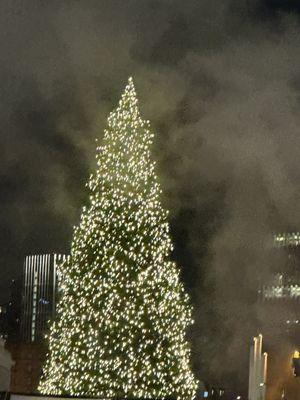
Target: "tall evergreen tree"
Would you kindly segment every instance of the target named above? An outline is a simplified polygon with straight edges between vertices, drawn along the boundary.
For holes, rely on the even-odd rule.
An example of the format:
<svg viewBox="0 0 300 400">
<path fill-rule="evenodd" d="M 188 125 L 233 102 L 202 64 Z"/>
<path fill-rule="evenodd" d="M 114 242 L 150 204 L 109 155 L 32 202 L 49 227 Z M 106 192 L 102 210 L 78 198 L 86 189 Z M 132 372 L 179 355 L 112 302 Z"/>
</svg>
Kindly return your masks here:
<svg viewBox="0 0 300 400">
<path fill-rule="evenodd" d="M 61 265 L 63 294 L 57 308 L 57 318 L 50 331 L 49 340 L 49 351 L 39 389 L 41 393 L 58 395 L 62 394 L 109 397 L 137 397 L 160 398 L 173 396 L 182 399 L 192 399 L 196 391 L 197 383 L 191 371 L 189 346 L 185 338 L 186 330 L 192 322 L 189 299 L 180 280 L 178 267 L 170 260 L 171 244 L 167 214 L 160 203 L 161 191 L 155 171 L 155 162 L 151 160 L 150 149 L 153 137 L 148 122 L 140 117 L 135 89 L 130 77 L 117 109 L 110 114 L 102 145 L 97 148 L 97 169 L 88 182 L 90 194 L 88 206 L 83 208 L 80 224 L 74 231 L 70 258 Z"/>
</svg>

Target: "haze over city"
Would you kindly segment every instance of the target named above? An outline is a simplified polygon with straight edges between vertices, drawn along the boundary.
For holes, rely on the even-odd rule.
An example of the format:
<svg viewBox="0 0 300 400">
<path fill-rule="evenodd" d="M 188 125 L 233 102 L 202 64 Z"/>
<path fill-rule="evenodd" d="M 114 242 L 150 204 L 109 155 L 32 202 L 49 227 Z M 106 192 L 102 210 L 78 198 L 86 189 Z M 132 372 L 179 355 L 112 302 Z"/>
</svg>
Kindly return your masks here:
<svg viewBox="0 0 300 400">
<path fill-rule="evenodd" d="M 194 372 L 201 382 L 211 382 L 219 387 L 246 388 L 248 384 L 249 347 L 252 337 L 260 333 L 259 328 L 272 321 L 273 316 L 261 313 L 257 300 L 258 289 L 273 271 L 279 271 L 287 256 L 274 250 L 274 235 L 300 231 L 299 184 L 300 115 L 299 110 L 300 88 L 299 5 L 297 1 L 260 0 L 188 0 L 71 1 L 3 0 L 0 6 L 0 65 L 2 101 L 0 106 L 2 153 L 0 160 L 1 281 L 0 298 L 3 304 L 10 298 L 10 279 L 22 279 L 24 258 L 28 255 L 57 253 L 69 255 L 74 226 L 78 225 L 83 205 L 87 204 L 89 194 L 85 185 L 95 168 L 96 140 L 102 142 L 108 115 L 116 107 L 129 76 L 133 77 L 143 119 L 150 120 L 154 136 L 154 155 L 163 195 L 162 204 L 169 212 L 170 231 L 174 246 L 172 257 L 180 267 L 182 281 L 191 299 L 194 323 L 189 332 Z M 283 346 L 291 345 L 288 339 Z"/>
</svg>

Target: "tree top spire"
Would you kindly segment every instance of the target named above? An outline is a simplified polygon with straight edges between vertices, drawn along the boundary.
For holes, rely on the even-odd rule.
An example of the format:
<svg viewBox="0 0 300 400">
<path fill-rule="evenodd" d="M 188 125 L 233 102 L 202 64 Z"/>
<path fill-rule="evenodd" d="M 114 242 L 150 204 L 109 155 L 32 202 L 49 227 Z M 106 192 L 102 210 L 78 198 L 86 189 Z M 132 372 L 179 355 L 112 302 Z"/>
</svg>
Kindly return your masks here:
<svg viewBox="0 0 300 400">
<path fill-rule="evenodd" d="M 130 76 L 128 80 L 127 84 L 119 102 L 119 108 L 121 109 L 123 108 L 128 109 L 128 107 L 133 111 L 138 111 L 138 107 L 137 103 L 138 103 L 136 90 L 133 82 L 133 78 Z"/>
<path fill-rule="evenodd" d="M 129 89 L 134 91 L 135 93 L 135 88 L 133 80 L 133 77 L 131 76 L 129 76 L 127 86 L 126 84 L 126 88 L 130 88 Z"/>
</svg>

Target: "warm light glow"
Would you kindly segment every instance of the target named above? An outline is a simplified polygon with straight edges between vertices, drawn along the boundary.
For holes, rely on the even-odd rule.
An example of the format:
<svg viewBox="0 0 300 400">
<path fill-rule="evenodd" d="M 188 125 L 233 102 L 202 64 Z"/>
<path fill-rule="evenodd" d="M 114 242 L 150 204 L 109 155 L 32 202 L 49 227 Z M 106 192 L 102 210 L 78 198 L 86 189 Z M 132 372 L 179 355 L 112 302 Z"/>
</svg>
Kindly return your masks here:
<svg viewBox="0 0 300 400">
<path fill-rule="evenodd" d="M 298 350 L 295 350 L 293 356 L 293 358 L 300 358 L 300 354 Z"/>
<path fill-rule="evenodd" d="M 185 336 L 188 328 L 192 323 L 192 311 L 189 299 L 181 282 L 177 265 L 170 260 L 172 245 L 169 231 L 168 214 L 161 204 L 161 189 L 156 174 L 155 162 L 151 160 L 151 146 L 153 138 L 149 123 L 141 118 L 133 82 L 130 78 L 117 108 L 108 116 L 108 126 L 104 133 L 103 144 L 97 148 L 97 169 L 88 182 L 90 196 L 88 205 L 83 208 L 80 223 L 74 230 L 70 258 L 61 265 L 62 295 L 57 308 L 57 321 L 52 325 L 49 337 L 49 352 L 38 391 L 44 394 L 101 397 L 163 398 L 170 397 L 189 400 L 195 397 L 197 384 L 190 365 L 190 348 Z"/>
</svg>

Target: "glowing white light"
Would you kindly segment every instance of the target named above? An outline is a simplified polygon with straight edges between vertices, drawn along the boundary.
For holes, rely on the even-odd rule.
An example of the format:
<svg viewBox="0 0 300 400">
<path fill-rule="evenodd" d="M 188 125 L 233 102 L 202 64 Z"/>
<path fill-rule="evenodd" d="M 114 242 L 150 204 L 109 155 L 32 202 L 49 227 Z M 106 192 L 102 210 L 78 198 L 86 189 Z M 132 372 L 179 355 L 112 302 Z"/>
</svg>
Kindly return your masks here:
<svg viewBox="0 0 300 400">
<path fill-rule="evenodd" d="M 82 211 L 80 224 L 74 230 L 70 258 L 60 266 L 64 287 L 61 299 L 57 307 L 57 321 L 52 325 L 49 338 L 49 353 L 38 390 L 44 394 L 101 397 L 128 397 L 192 399 L 196 395 L 197 382 L 190 368 L 190 348 L 184 334 L 192 322 L 190 301 L 179 278 L 179 269 L 170 259 L 172 245 L 169 232 L 168 213 L 161 205 L 161 190 L 155 171 L 155 162 L 151 161 L 150 150 L 153 138 L 149 123 L 140 117 L 134 85 L 130 77 L 117 109 L 108 116 L 108 126 L 104 133 L 103 145 L 97 147 L 97 170 L 91 176 L 87 186 L 90 192 L 89 203 Z"/>
</svg>

